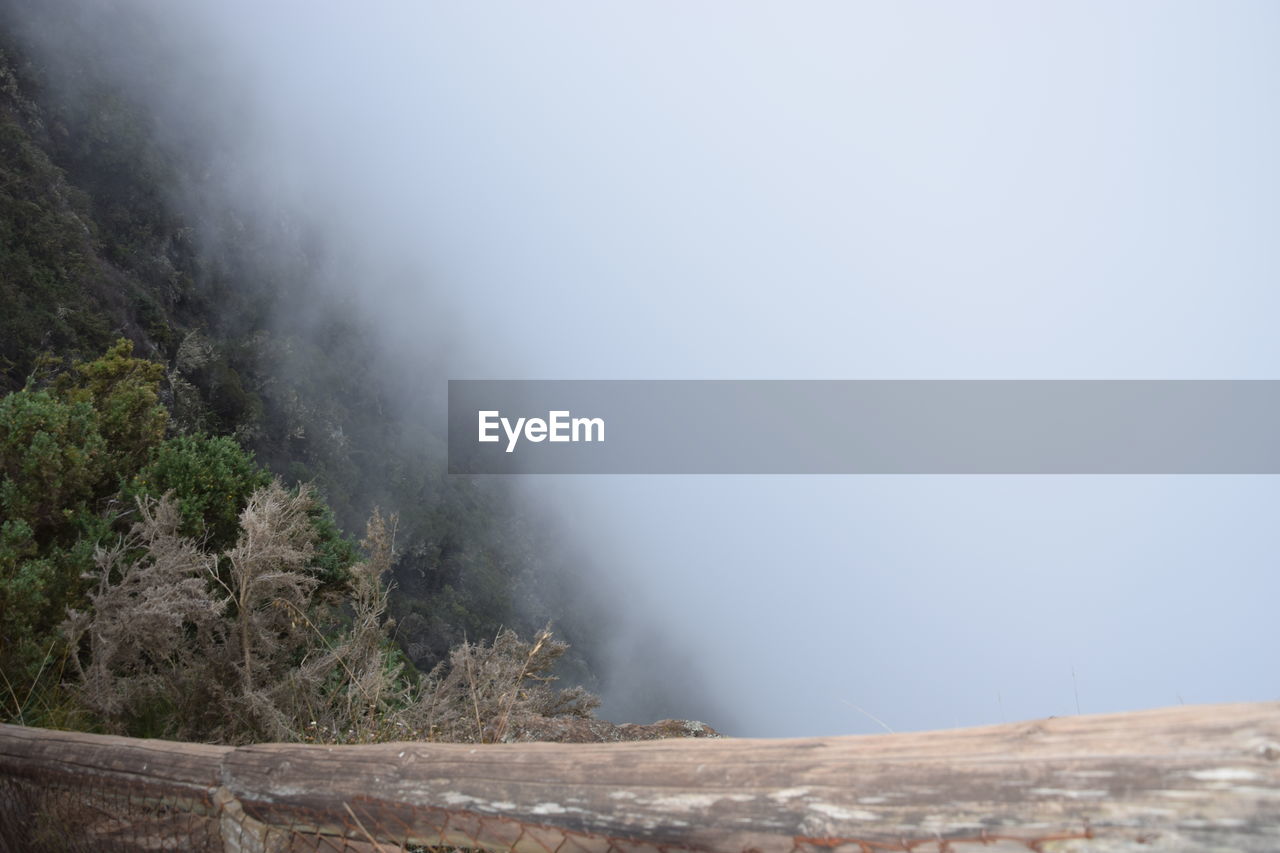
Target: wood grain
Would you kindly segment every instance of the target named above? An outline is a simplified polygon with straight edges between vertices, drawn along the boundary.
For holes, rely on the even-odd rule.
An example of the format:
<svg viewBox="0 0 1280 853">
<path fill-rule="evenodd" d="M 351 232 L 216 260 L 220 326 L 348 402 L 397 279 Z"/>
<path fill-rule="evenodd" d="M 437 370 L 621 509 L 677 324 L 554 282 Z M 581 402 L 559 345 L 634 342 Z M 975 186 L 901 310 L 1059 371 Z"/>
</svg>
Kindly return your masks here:
<svg viewBox="0 0 1280 853">
<path fill-rule="evenodd" d="M 0 727 L 0 777 L 76 779 L 171 790 L 193 801 L 233 803 L 253 825 L 382 841 L 469 844 L 524 851 L 619 850 L 966 850 L 1280 850 L 1280 702 L 1185 707 L 1109 715 L 1067 717 L 980 728 L 867 736 L 774 740 L 741 739 L 652 741 L 639 743 L 473 745 L 413 743 L 334 747 L 274 744 L 229 748 Z"/>
</svg>

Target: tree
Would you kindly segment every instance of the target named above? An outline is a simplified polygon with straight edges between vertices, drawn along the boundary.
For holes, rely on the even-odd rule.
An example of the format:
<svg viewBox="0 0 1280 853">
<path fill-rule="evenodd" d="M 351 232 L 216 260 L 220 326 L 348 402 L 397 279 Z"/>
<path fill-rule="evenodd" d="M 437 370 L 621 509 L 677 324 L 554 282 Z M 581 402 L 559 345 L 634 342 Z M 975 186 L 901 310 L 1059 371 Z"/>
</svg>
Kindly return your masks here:
<svg viewBox="0 0 1280 853">
<path fill-rule="evenodd" d="M 120 482 L 131 475 L 162 438 L 168 415 L 157 402 L 162 366 L 131 357 L 132 344 L 121 340 L 99 360 L 77 365 L 47 388 L 27 387 L 0 399 L 0 664 L 7 717 L 25 720 L 25 698 L 37 695 L 33 688 L 51 660 L 60 659 L 56 628 L 69 606 L 81 605 L 85 589 L 83 575 L 93 567 L 93 549 L 110 531 L 122 506 L 117 493 Z"/>
</svg>

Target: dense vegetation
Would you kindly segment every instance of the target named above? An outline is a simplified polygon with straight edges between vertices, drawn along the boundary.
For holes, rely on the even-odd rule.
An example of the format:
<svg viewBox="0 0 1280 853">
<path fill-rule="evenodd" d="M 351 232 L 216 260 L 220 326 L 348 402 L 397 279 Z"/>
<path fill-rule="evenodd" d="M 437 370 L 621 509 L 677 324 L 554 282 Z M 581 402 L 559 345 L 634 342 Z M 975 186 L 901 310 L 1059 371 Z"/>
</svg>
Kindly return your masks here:
<svg viewBox="0 0 1280 853">
<path fill-rule="evenodd" d="M 539 714 L 589 715 L 596 702 L 582 690 L 555 691 L 547 686 L 549 668 L 567 647 L 543 631 L 530 646 L 504 630 L 492 646 L 463 644 L 424 678 L 419 676 L 392 639 L 393 620 L 387 618 L 395 520 L 371 516 L 360 561 L 308 484 L 288 489 L 231 439 L 200 434 L 165 436 L 169 412 L 158 402 L 163 366 L 131 356 L 132 344 L 122 339 L 105 355 L 0 398 L 0 658 L 6 719 L 216 742 L 301 739 L 339 741 L 425 736 L 480 741 L 501 738 L 512 721 Z"/>
<path fill-rule="evenodd" d="M 544 632 L 525 645 L 507 627 L 529 635 L 552 614 L 537 593 L 538 538 L 501 491 L 446 476 L 433 439 L 379 378 L 384 358 L 357 312 L 314 309 L 315 247 L 291 225 L 255 231 L 233 207 L 195 204 L 214 152 L 160 134 L 154 117 L 105 70 L 105 58 L 85 51 L 70 68 L 51 69 L 8 30 L 0 28 L 0 673 L 0 720 L 227 741 L 267 738 L 367 739 L 406 733 L 482 740 L 500 736 L 519 714 L 588 713 L 593 704 L 586 693 L 553 691 L 544 680 L 567 647 Z M 372 512 L 362 549 L 343 531 L 362 528 Z M 471 712 L 458 715 L 456 701 L 465 691 Z M 395 523 L 376 512 L 378 504 L 398 512 Z M 314 306 L 304 321 L 291 306 Z M 0 3 L 0 26 L 14 14 Z"/>
</svg>

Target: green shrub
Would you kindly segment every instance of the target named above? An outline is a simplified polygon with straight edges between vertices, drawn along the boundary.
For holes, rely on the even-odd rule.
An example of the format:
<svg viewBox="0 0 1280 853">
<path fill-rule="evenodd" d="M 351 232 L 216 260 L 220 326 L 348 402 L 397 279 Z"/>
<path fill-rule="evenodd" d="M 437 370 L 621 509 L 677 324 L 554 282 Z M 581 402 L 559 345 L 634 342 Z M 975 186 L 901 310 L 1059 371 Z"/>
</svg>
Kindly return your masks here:
<svg viewBox="0 0 1280 853">
<path fill-rule="evenodd" d="M 0 398 L 0 674 L 4 675 L 6 717 L 25 720 L 27 699 L 37 694 L 51 657 L 61 657 L 57 629 L 68 609 L 84 602 L 84 574 L 92 568 L 94 549 L 113 534 L 112 527 L 124 507 L 118 493 L 119 482 L 131 477 L 162 437 L 168 415 L 158 403 L 158 386 L 164 367 L 131 356 L 132 344 L 121 340 L 100 359 L 79 365 L 57 377 L 51 388 L 26 388 Z"/>
<path fill-rule="evenodd" d="M 75 365 L 72 372 L 61 375 L 55 385 L 69 401 L 90 403 L 98 413 L 100 432 L 107 444 L 110 471 L 117 476 L 130 474 L 145 462 L 152 450 L 163 438 L 169 414 L 159 403 L 159 385 L 164 376 L 164 365 L 132 357 L 133 343 L 121 338 L 100 359 Z"/>
<path fill-rule="evenodd" d="M 107 469 L 108 447 L 101 432 L 98 412 L 86 401 L 68 402 L 47 391 L 23 390 L 0 399 L 0 511 L 6 519 L 25 521 L 40 540 L 48 541 L 65 527 L 69 517 L 84 509 L 99 491 Z"/>
<path fill-rule="evenodd" d="M 157 499 L 172 491 L 178 505 L 182 520 L 180 531 L 182 535 L 205 543 L 210 549 L 223 550 L 234 544 L 238 531 L 240 515 L 253 492 L 270 482 L 270 476 L 255 463 L 252 456 L 231 438 L 198 435 L 169 438 L 157 447 L 150 460 L 132 479 L 124 493 L 130 504 L 140 494 Z"/>
<path fill-rule="evenodd" d="M 124 496 L 130 504 L 139 496 L 157 499 L 169 494 L 177 501 L 182 521 L 179 534 L 202 543 L 209 550 L 222 551 L 234 545 L 240 529 L 240 517 L 253 493 L 271 482 L 271 476 L 233 438 L 196 435 L 168 438 L 156 448 L 149 463 L 136 475 L 124 490 Z M 308 514 L 316 539 L 314 553 L 308 563 L 308 570 L 324 589 L 340 590 L 349 580 L 349 568 L 357 558 L 357 549 L 339 530 L 327 505 L 316 500 L 309 504 Z"/>
</svg>

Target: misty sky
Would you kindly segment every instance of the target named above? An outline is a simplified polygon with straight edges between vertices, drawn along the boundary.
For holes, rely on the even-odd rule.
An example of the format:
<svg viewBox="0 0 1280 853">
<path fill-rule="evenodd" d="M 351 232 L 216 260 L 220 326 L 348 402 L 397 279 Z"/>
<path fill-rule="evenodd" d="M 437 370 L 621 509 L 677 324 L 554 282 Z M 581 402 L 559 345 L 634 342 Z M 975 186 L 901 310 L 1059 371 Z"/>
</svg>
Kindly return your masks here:
<svg viewBox="0 0 1280 853">
<path fill-rule="evenodd" d="M 404 365 L 444 349 L 450 378 L 1280 378 L 1280 170 L 1280 6 L 1272 2 L 494 3 L 144 3 L 160 39 L 197 39 L 207 86 L 189 110 L 222 110 L 241 192 L 263 192 L 319 219 L 343 263 L 332 278 L 376 315 Z M 1278 480 L 1264 477 L 742 477 L 525 478 L 519 488 L 554 507 L 624 611 L 618 625 L 607 713 L 702 717 L 734 735 L 800 735 L 900 730 L 1076 713 L 1095 712 L 1185 703 L 1276 698 Z M 638 695 L 655 683 L 680 688 L 656 707 Z"/>
</svg>

